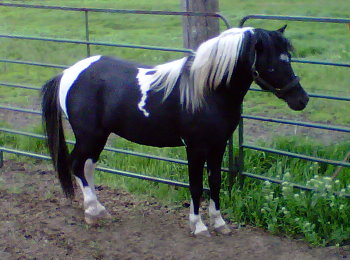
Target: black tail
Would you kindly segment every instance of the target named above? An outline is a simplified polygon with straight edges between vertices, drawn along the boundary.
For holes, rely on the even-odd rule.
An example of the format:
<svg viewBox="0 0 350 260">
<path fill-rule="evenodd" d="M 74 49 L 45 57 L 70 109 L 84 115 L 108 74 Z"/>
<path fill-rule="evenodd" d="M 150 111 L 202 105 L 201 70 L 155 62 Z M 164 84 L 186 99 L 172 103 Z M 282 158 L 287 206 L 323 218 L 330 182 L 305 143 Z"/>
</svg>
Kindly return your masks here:
<svg viewBox="0 0 350 260">
<path fill-rule="evenodd" d="M 72 178 L 71 169 L 68 150 L 66 143 L 62 124 L 61 109 L 59 103 L 59 95 L 58 97 L 59 83 L 62 75 L 60 75 L 48 81 L 42 88 L 42 113 L 43 125 L 47 135 L 48 141 L 48 146 L 55 170 L 57 171 L 61 186 L 65 194 L 69 198 L 74 198 L 74 190 Z"/>
</svg>

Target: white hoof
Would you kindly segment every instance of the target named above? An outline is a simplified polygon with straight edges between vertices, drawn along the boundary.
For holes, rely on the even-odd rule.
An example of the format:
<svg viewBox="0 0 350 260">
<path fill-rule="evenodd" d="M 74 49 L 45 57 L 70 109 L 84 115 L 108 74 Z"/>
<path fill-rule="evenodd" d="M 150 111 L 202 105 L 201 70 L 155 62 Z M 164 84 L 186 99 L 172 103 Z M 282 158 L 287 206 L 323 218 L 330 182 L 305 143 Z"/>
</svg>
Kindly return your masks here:
<svg viewBox="0 0 350 260">
<path fill-rule="evenodd" d="M 209 233 L 208 229 L 202 221 L 200 215 L 190 214 L 190 225 L 191 233 L 195 236 L 199 236 L 204 237 L 202 236 L 210 237 L 210 233 Z"/>
<path fill-rule="evenodd" d="M 196 237 L 211 237 L 211 236 L 208 230 L 203 230 L 205 231 L 203 231 L 192 234 Z"/>
<path fill-rule="evenodd" d="M 222 234 L 227 235 L 231 234 L 231 230 L 226 224 L 223 218 L 222 218 L 220 210 L 216 210 L 214 201 L 212 200 L 210 200 L 209 211 L 210 222 L 210 226 L 218 233 Z"/>
<path fill-rule="evenodd" d="M 111 218 L 111 216 L 109 212 L 105 209 L 99 212 L 99 213 L 95 215 L 85 211 L 85 222 L 89 225 L 93 225 L 97 223 L 100 219 L 107 219 Z"/>
</svg>

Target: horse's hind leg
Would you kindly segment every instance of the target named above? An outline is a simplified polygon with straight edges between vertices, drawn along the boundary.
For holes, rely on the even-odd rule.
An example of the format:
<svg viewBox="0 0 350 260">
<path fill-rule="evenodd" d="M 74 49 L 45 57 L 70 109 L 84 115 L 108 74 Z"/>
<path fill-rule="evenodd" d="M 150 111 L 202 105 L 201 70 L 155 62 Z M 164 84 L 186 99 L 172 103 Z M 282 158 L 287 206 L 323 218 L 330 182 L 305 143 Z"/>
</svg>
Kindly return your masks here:
<svg viewBox="0 0 350 260">
<path fill-rule="evenodd" d="M 104 206 L 98 201 L 95 190 L 94 179 L 93 175 L 96 163 L 101 152 L 106 142 L 107 137 L 101 138 L 90 138 L 84 135 L 84 138 L 77 138 L 77 142 L 72 152 L 71 156 L 73 172 L 80 187 L 82 191 L 84 199 L 84 207 L 85 221 L 89 224 L 94 224 L 98 219 L 108 217 L 110 216 Z"/>
</svg>

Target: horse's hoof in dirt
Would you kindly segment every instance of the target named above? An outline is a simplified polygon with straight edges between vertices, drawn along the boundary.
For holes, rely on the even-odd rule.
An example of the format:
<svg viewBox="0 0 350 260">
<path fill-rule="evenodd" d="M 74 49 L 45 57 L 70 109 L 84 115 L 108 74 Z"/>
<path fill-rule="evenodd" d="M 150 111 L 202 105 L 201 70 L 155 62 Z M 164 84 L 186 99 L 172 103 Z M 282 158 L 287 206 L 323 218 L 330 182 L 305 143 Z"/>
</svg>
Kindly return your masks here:
<svg viewBox="0 0 350 260">
<path fill-rule="evenodd" d="M 106 210 L 102 210 L 98 215 L 92 215 L 88 213 L 85 213 L 85 222 L 90 225 L 94 225 L 95 224 L 101 219 L 109 219 L 111 218 L 111 214 Z"/>
<path fill-rule="evenodd" d="M 211 237 L 211 236 L 208 230 L 204 230 L 195 234 L 193 235 L 196 237 Z"/>
<path fill-rule="evenodd" d="M 97 216 L 102 219 L 102 218 L 105 219 L 111 219 L 112 217 L 110 213 L 106 210 L 104 210 Z"/>
<path fill-rule="evenodd" d="M 96 217 L 87 215 L 85 213 L 85 218 L 84 218 L 86 223 L 89 225 L 93 225 L 97 223 L 98 219 Z"/>
<path fill-rule="evenodd" d="M 215 228 L 215 231 L 220 234 L 226 235 L 230 235 L 232 232 L 230 228 L 226 225 L 225 225 Z"/>
</svg>

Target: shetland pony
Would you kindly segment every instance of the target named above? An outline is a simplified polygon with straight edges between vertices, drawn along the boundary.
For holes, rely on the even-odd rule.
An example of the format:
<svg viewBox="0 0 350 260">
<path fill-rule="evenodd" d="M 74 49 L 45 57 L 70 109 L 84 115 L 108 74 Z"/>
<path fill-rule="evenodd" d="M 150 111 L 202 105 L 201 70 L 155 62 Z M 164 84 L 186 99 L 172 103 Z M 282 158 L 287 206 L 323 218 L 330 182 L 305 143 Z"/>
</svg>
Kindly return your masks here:
<svg viewBox="0 0 350 260">
<path fill-rule="evenodd" d="M 85 219 L 88 224 L 94 223 L 100 218 L 110 216 L 104 206 L 99 202 L 95 192 L 93 173 L 96 163 L 109 135 L 113 133 L 133 142 L 149 146 L 166 147 L 185 146 L 187 154 L 191 202 L 189 218 L 191 232 L 195 235 L 209 236 L 208 228 L 202 221 L 199 212 L 200 200 L 203 188 L 203 167 L 206 162 L 209 174 L 210 200 L 209 208 L 210 226 L 219 233 L 228 234 L 230 230 L 221 215 L 220 208 L 221 163 L 227 142 L 239 123 L 243 98 L 254 80 L 262 89 L 271 91 L 279 98 L 285 101 L 292 110 L 301 110 L 305 108 L 309 99 L 307 94 L 303 89 L 291 66 L 291 44 L 283 35 L 285 27 L 275 31 L 250 28 L 235 28 L 224 31 L 220 35 L 201 44 L 194 55 L 153 67 L 115 58 L 103 56 L 93 56 L 80 61 L 46 83 L 42 89 L 42 102 L 43 120 L 48 139 L 48 147 L 64 193 L 69 197 L 74 197 L 73 178 L 83 191 L 84 201 Z M 70 155 L 66 146 L 62 123 L 62 112 L 66 115 L 76 138 L 76 143 Z"/>
</svg>

